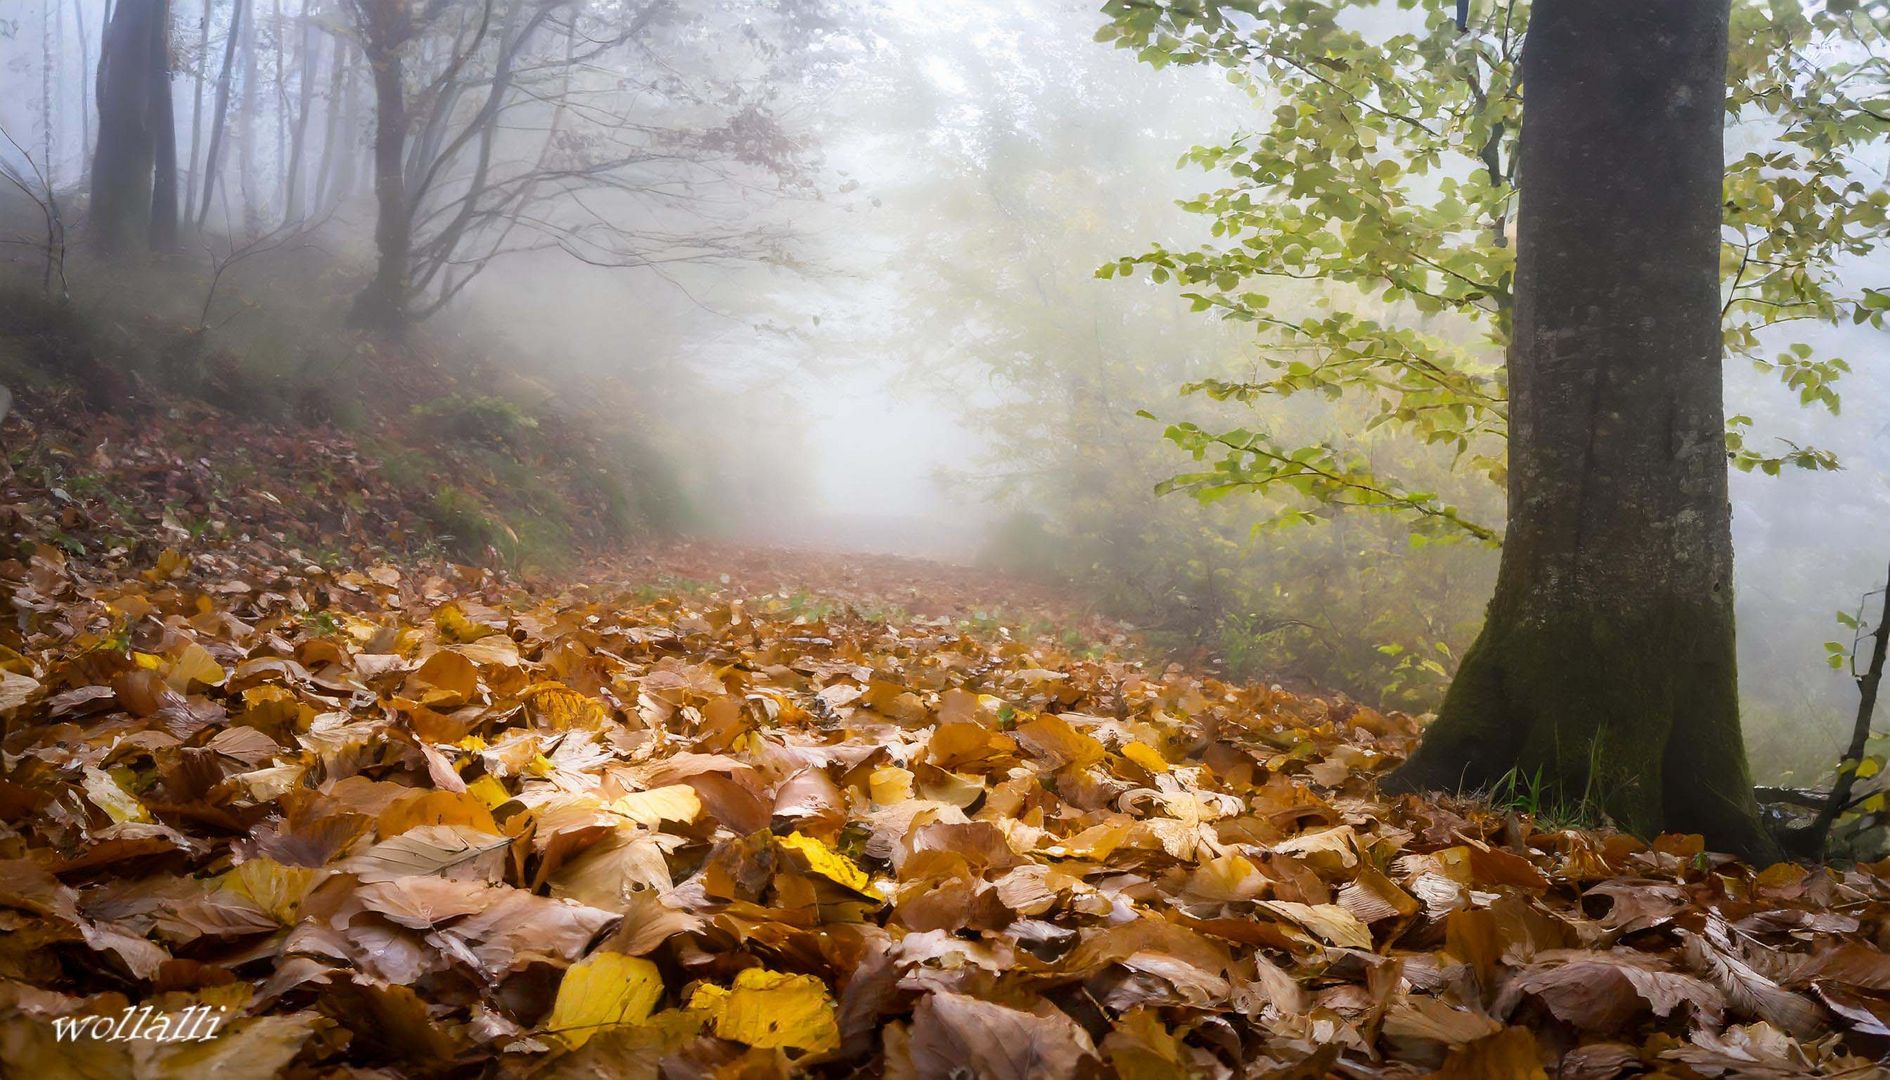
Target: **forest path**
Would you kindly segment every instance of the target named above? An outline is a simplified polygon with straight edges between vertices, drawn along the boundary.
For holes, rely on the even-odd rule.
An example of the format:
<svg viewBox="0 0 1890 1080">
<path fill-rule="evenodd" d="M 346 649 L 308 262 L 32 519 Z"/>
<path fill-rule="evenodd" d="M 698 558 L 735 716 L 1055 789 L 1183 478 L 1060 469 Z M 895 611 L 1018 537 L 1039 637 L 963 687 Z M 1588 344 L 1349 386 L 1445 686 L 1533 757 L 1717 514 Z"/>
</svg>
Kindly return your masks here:
<svg viewBox="0 0 1890 1080">
<path fill-rule="evenodd" d="M 601 588 L 615 585 L 728 591 L 745 596 L 773 595 L 871 612 L 896 613 L 925 619 L 994 620 L 1042 629 L 1071 630 L 1098 640 L 1120 640 L 1132 627 L 1104 617 L 1076 591 L 1010 575 L 989 568 L 928 558 L 790 546 L 776 546 L 715 539 L 687 538 L 648 542 L 591 559 L 567 578 Z"/>
</svg>

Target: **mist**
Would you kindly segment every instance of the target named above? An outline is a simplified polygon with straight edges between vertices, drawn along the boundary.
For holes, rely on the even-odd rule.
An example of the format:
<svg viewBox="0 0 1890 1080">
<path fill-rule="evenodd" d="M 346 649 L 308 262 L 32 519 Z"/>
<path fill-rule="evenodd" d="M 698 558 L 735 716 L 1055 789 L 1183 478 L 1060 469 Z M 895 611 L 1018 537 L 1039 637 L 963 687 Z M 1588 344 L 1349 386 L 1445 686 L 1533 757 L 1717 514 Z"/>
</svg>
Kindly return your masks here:
<svg viewBox="0 0 1890 1080">
<path fill-rule="evenodd" d="M 533 431 L 583 430 L 539 455 L 597 454 L 585 467 L 624 472 L 639 509 L 610 524 L 556 527 L 561 544 L 669 537 L 830 552 L 905 555 L 976 567 L 1065 591 L 1074 606 L 1133 628 L 1158 652 L 1239 676 L 1325 689 L 1417 712 L 1432 708 L 1479 624 L 1498 553 L 1475 542 L 1413 547 L 1399 531 L 1341 513 L 1286 532 L 1253 529 L 1271 513 L 1251 494 L 1203 505 L 1155 486 L 1191 463 L 1162 433 L 1177 420 L 1313 430 L 1338 416 L 1314 395 L 1222 403 L 1177 393 L 1182 384 L 1254 371 L 1250 328 L 1191 310 L 1182 290 L 1141 277 L 1099 280 L 1096 268 L 1159 244 L 1180 252 L 1207 242 L 1206 218 L 1176 205 L 1227 182 L 1178 159 L 1264 125 L 1279 99 L 1213 64 L 1155 67 L 1093 38 L 1108 19 L 1088 2 L 696 3 L 559 7 L 523 53 L 532 74 L 483 152 L 505 168 L 553 153 L 621 158 L 613 184 L 543 179 L 522 232 L 489 226 L 411 302 L 428 311 L 405 332 L 438 385 L 399 389 L 400 409 L 374 419 L 378 363 L 340 358 L 356 293 L 374 272 L 376 229 L 369 80 L 335 57 L 363 47 L 353 5 L 325 0 L 253 0 L 235 59 L 223 179 L 206 203 L 199 182 L 230 25 L 230 5 L 173 3 L 171 101 L 189 194 L 211 210 L 163 266 L 124 272 L 79 243 L 65 254 L 71 293 L 122 323 L 182 319 L 211 351 L 275 350 L 279 372 L 331 371 L 316 422 L 420 425 L 428 397 L 504 401 Z M 1879 329 L 1830 320 L 1763 330 L 1767 350 L 1801 342 L 1850 362 L 1841 409 L 1805 408 L 1769 374 L 1729 360 L 1725 400 L 1764 437 L 1833 451 L 1843 468 L 1732 474 L 1740 683 L 1755 772 L 1763 779 L 1813 781 L 1843 745 L 1856 690 L 1823 643 L 1850 634 L 1832 619 L 1881 583 L 1890 518 L 1890 427 Z M 104 0 L 10 0 L 0 12 L 0 123 L 14 142 L 0 156 L 21 176 L 44 175 L 71 225 L 87 214 Z M 33 210 L 16 190 L 8 195 L 10 271 L 26 282 L 40 271 Z M 1501 492 L 1427 449 L 1434 484 L 1501 518 Z M 514 540 L 542 507 L 498 508 L 490 472 L 457 480 Z M 471 30 L 443 23 L 415 52 L 411 79 L 423 81 Z M 1833 288 L 1852 293 L 1885 281 L 1890 257 L 1845 256 Z M 1309 309 L 1335 295 L 1319 283 L 1280 282 L 1275 307 Z M 1421 28 L 1416 15 L 1369 10 L 1347 16 L 1364 33 Z M 1728 154 L 1767 150 L 1775 132 L 1759 121 L 1731 129 Z M 1859 156 L 1863 183 L 1881 188 L 1884 155 L 1874 146 Z M 475 107 L 476 78 L 463 105 L 437 110 L 449 131 Z M 243 253 L 216 282 L 208 320 L 197 320 L 217 262 Z M 1384 659 L 1423 650 L 1443 674 Z M 538 8 L 499 6 L 515 35 Z M 1432 326 L 1438 317 L 1390 304 L 1389 317 Z M 294 404 L 268 423 L 305 423 L 309 409 Z M 562 79 L 569 111 L 542 89 Z"/>
</svg>

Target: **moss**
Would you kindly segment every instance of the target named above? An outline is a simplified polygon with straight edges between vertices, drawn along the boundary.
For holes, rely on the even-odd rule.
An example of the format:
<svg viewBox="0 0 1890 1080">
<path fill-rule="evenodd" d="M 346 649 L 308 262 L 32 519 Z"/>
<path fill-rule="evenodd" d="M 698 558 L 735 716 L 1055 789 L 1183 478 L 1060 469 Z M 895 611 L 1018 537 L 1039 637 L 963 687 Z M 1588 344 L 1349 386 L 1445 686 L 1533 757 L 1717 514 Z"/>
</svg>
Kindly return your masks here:
<svg viewBox="0 0 1890 1080">
<path fill-rule="evenodd" d="M 488 548 L 497 548 L 502 535 L 500 526 L 491 519 L 485 506 L 475 497 L 455 487 L 446 487 L 431 495 L 422 512 L 440 534 L 440 539 L 457 558 L 464 560 L 478 560 Z"/>
<path fill-rule="evenodd" d="M 1386 780 L 1386 790 L 1489 790 L 1505 775 L 1539 776 L 1549 796 L 1563 803 L 1592 802 L 1623 829 L 1646 837 L 1663 831 L 1702 831 L 1716 846 L 1762 860 L 1778 852 L 1759 823 L 1739 727 L 1730 612 L 1716 603 L 1648 603 L 1533 618 L 1510 605 L 1492 604 L 1490 620 L 1469 653 L 1439 712 L 1410 761 Z"/>
</svg>

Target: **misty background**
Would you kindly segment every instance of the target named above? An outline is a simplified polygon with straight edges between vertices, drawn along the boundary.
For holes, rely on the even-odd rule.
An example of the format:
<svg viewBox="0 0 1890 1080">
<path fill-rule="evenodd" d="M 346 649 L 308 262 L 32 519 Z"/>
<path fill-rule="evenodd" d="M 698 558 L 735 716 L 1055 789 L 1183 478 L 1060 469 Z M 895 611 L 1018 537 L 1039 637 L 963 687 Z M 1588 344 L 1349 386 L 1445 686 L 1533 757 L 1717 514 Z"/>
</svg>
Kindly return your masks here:
<svg viewBox="0 0 1890 1080">
<path fill-rule="evenodd" d="M 430 357 L 453 370 L 477 370 L 540 429 L 582 421 L 664 482 L 664 529 L 759 544 L 910 554 L 982 565 L 1064 587 L 1095 610 L 1138 626 L 1154 645 L 1243 676 L 1306 683 L 1405 708 L 1428 708 L 1478 623 L 1497 554 L 1469 544 L 1414 547 L 1395 525 L 1352 518 L 1256 535 L 1261 509 L 1236 498 L 1208 508 L 1152 489 L 1187 461 L 1161 438 L 1162 420 L 1225 418 L 1245 407 L 1178 397 L 1177 386 L 1205 376 L 1236 377 L 1255 363 L 1241 327 L 1192 312 L 1172 287 L 1094 277 L 1097 266 L 1158 241 L 1181 250 L 1205 241 L 1206 221 L 1174 205 L 1217 181 L 1175 164 L 1187 148 L 1241 131 L 1269 108 L 1212 69 L 1154 69 L 1091 39 L 1103 19 L 1091 2 L 892 1 L 844 5 L 674 4 L 651 47 L 597 57 L 583 77 L 663 121 L 734 131 L 732 118 L 764 116 L 777 159 L 732 158 L 664 181 L 691 186 L 688 201 L 648 189 L 602 196 L 595 213 L 666 233 L 713 227 L 742 252 L 593 266 L 558 244 L 496 257 L 420 330 Z M 1769 375 L 1729 370 L 1728 410 L 1754 416 L 1756 432 L 1836 451 L 1841 472 L 1732 475 L 1742 683 L 1754 771 L 1763 779 L 1809 779 L 1833 759 L 1847 734 L 1855 687 L 1825 663 L 1824 641 L 1847 636 L 1832 617 L 1881 584 L 1890 549 L 1890 394 L 1878 330 L 1822 326 L 1791 335 L 1851 362 L 1840 416 L 1803 409 Z M 343 41 L 341 10 L 324 0 L 256 0 L 233 91 L 233 147 L 194 267 L 229 258 L 257 236 L 278 239 L 219 283 L 212 330 L 233 349 L 278 355 L 286 368 L 329 370 L 342 400 L 375 398 L 383 372 L 333 342 L 372 257 L 373 206 L 360 71 L 312 79 L 281 60 L 289 35 Z M 5 160 L 44 167 L 57 191 L 84 177 L 93 66 L 106 0 L 0 0 L 0 123 L 15 142 Z M 72 288 L 136 321 L 157 312 L 194 320 L 203 301 L 202 273 L 113 278 L 72 253 Z M 201 111 L 196 74 L 219 64 L 228 37 L 225 7 L 176 0 L 174 109 L 186 134 Z M 288 144 L 298 125 L 341 155 L 307 227 L 282 236 Z M 1335 419 L 1324 404 L 1269 401 L 1269 424 L 1312 430 Z M 548 121 L 526 109 L 498 153 L 528 154 Z M 1890 281 L 1880 257 L 1845 270 L 1862 283 Z M 1764 146 L 1765 131 L 1734 129 L 1728 153 Z M 1464 480 L 1465 501 L 1500 507 L 1500 495 Z M 36 256 L 16 244 L 7 255 L 25 274 Z M 198 169 L 204 153 L 184 136 L 179 154 Z M 10 198 L 9 225 L 31 217 Z"/>
</svg>

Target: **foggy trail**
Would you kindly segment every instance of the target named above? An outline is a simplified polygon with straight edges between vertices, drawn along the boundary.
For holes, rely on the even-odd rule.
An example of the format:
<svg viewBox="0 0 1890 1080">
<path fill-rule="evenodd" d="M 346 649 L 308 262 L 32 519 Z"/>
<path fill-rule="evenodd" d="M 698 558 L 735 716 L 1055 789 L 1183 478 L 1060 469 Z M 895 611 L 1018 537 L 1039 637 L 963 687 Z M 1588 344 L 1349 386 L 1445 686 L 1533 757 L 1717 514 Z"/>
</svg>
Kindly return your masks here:
<svg viewBox="0 0 1890 1080">
<path fill-rule="evenodd" d="M 1061 589 L 963 562 L 802 546 L 775 546 L 733 541 L 692 539 L 655 542 L 596 558 L 565 580 L 604 589 L 620 585 L 718 589 L 745 596 L 776 595 L 868 611 L 894 611 L 925 619 L 994 619 L 1073 630 L 1100 641 L 1121 638 L 1130 626 L 1104 617 L 1075 588 Z"/>
</svg>

